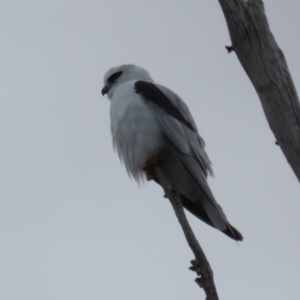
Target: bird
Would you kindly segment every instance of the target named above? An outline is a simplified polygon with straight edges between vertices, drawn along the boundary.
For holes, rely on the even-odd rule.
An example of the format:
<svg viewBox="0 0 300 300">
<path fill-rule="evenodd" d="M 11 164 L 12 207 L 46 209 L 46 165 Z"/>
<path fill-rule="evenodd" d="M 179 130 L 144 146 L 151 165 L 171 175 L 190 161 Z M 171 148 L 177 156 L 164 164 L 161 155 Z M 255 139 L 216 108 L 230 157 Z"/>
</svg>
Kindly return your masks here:
<svg viewBox="0 0 300 300">
<path fill-rule="evenodd" d="M 195 216 L 207 224 L 219 230 L 236 241 L 243 241 L 243 236 L 236 228 L 231 225 L 221 207 L 215 199 L 207 181 L 207 177 L 213 174 L 211 163 L 205 149 L 205 144 L 199 133 L 195 122 L 189 109 L 183 100 L 171 90 L 155 82 L 147 70 L 134 64 L 126 64 L 109 69 L 104 76 L 104 86 L 102 90 L 102 96 L 106 95 L 110 101 L 110 115 L 113 146 L 131 178 L 139 182 L 145 180 L 155 180 L 159 185 L 159 181 L 155 174 L 155 168 L 159 167 L 163 175 L 179 192 L 181 196 L 183 207 Z"/>
</svg>

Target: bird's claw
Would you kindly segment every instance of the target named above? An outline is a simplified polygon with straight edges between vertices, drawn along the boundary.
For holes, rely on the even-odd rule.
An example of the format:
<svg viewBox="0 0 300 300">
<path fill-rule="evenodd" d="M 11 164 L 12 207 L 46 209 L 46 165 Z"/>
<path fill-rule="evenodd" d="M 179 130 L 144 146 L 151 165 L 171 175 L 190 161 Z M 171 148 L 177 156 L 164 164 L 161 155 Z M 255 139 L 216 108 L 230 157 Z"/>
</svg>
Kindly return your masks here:
<svg viewBox="0 0 300 300">
<path fill-rule="evenodd" d="M 148 181 L 152 180 L 156 178 L 155 170 L 154 169 L 157 165 L 157 160 L 158 160 L 156 155 L 149 157 L 147 161 L 146 162 L 145 167 L 142 169 L 145 171 L 146 175 L 147 182 Z"/>
</svg>

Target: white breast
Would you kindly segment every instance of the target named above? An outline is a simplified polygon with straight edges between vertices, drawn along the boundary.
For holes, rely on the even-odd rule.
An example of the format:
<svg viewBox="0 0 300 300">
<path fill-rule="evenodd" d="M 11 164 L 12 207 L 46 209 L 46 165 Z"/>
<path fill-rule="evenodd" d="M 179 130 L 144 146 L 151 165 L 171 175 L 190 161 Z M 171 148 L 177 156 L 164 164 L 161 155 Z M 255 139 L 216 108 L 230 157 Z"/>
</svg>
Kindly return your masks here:
<svg viewBox="0 0 300 300">
<path fill-rule="evenodd" d="M 162 145 L 162 140 L 159 129 L 150 109 L 146 105 L 141 97 L 134 90 L 134 80 L 123 84 L 114 91 L 111 101 L 110 118 L 111 116 L 111 129 L 114 148 L 116 148 L 120 158 L 124 163 L 128 173 L 134 177 L 138 181 L 143 178 L 143 174 L 142 170 L 148 158 L 152 155 L 158 154 L 159 151 Z"/>
</svg>

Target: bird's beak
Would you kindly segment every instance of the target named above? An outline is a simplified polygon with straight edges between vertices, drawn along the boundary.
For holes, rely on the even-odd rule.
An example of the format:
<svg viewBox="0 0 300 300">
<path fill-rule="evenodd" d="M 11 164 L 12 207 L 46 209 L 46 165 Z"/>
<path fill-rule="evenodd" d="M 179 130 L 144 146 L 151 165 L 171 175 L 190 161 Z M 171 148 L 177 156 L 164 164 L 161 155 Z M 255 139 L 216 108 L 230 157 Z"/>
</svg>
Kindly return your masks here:
<svg viewBox="0 0 300 300">
<path fill-rule="evenodd" d="M 108 93 L 108 92 L 110 88 L 110 86 L 106 85 L 105 85 L 102 90 L 101 92 L 103 96 Z"/>
</svg>

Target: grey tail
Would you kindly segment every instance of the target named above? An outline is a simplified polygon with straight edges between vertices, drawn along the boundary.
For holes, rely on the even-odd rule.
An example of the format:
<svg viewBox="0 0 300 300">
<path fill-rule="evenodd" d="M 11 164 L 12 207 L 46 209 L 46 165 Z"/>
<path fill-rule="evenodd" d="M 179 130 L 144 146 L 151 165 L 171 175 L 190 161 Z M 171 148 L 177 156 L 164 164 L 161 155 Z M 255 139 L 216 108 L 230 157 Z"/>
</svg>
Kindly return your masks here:
<svg viewBox="0 0 300 300">
<path fill-rule="evenodd" d="M 182 196 L 182 200 L 184 208 L 186 209 L 195 216 L 207 224 L 215 228 L 207 214 L 203 208 L 198 204 L 196 204 L 192 201 L 187 198 L 183 195 Z M 243 237 L 241 233 L 234 227 L 228 222 L 227 224 L 227 228 L 224 230 L 220 232 L 222 232 L 229 237 L 235 240 L 236 241 L 242 241 Z M 153 180 L 155 181 L 155 182 L 160 185 L 160 184 L 157 178 Z"/>
<path fill-rule="evenodd" d="M 242 241 L 243 239 L 243 235 L 234 227 L 230 224 L 228 222 L 228 227 L 225 231 L 221 231 L 225 234 L 231 238 L 237 241 Z"/>
<path fill-rule="evenodd" d="M 195 204 L 195 203 L 184 196 L 182 194 L 182 199 L 184 208 L 186 209 L 195 216 L 200 219 L 207 224 L 213 227 L 215 227 L 214 226 L 211 221 L 206 212 L 199 204 Z M 229 223 L 227 223 L 227 228 L 224 230 L 222 232 L 229 237 L 237 241 L 242 241 L 243 237 L 241 233 L 234 227 Z"/>
</svg>

